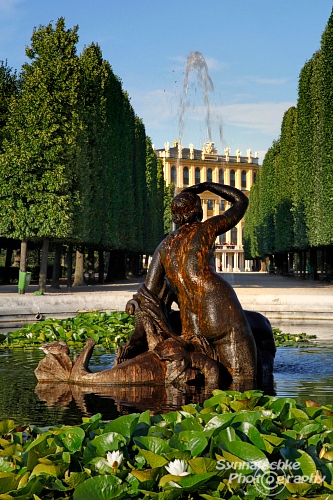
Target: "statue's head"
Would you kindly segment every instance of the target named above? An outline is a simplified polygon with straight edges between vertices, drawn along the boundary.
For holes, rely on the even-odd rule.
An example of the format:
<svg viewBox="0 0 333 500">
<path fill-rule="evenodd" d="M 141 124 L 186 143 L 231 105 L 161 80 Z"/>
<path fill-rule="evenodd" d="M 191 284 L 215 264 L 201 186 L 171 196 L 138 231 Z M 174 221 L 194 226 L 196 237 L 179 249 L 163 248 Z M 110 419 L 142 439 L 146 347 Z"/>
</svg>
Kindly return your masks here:
<svg viewBox="0 0 333 500">
<path fill-rule="evenodd" d="M 173 200 L 171 206 L 172 215 L 172 219 L 175 224 L 180 226 L 186 223 L 196 222 L 200 222 L 202 220 L 203 214 L 200 197 L 194 193 L 188 192 L 183 192 L 176 196 Z"/>
</svg>

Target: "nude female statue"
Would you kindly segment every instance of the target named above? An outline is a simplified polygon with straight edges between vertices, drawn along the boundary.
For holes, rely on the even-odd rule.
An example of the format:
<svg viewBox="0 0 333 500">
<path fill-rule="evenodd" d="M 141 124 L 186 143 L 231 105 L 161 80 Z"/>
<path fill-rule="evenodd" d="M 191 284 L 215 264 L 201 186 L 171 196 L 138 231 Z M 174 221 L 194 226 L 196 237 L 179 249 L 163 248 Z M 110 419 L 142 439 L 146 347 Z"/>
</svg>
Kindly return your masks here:
<svg viewBox="0 0 333 500">
<path fill-rule="evenodd" d="M 173 201 L 171 206 L 174 222 L 180 227 L 165 238 L 155 251 L 145 282 L 127 304 L 126 309 L 127 314 L 135 314 L 136 322 L 135 330 L 127 343 L 120 347 L 113 368 L 92 374 L 88 366 L 94 343 L 93 339 L 88 339 L 84 351 L 74 363 L 69 359 L 67 345 L 46 346 L 47 357 L 41 361 L 35 372 L 39 381 L 66 380 L 71 383 L 96 384 L 171 384 L 183 390 L 186 384 L 200 383 L 200 373 L 203 377 L 206 389 L 230 386 L 234 389 L 242 391 L 255 388 L 257 382 L 261 383 L 261 375 L 272 375 L 275 352 L 274 336 L 269 321 L 259 313 L 243 310 L 232 287 L 215 270 L 213 249 L 216 237 L 234 227 L 242 219 L 248 204 L 248 199 L 242 192 L 232 187 L 208 182 L 184 189 Z M 203 217 L 199 192 L 209 191 L 229 201 L 232 205 L 225 213 L 201 222 Z M 172 311 L 171 306 L 172 300 L 179 304 L 179 311 Z M 259 369 L 257 378 L 257 353 Z"/>
<path fill-rule="evenodd" d="M 158 296 L 166 278 L 177 299 L 179 305 L 182 330 L 181 338 L 193 342 L 195 337 L 203 342 L 207 340 L 215 351 L 218 359 L 228 370 L 234 382 L 245 381 L 254 383 L 256 376 L 256 345 L 244 312 L 232 287 L 216 273 L 213 256 L 213 248 L 217 236 L 233 228 L 242 218 L 248 205 L 248 197 L 236 188 L 211 182 L 206 182 L 184 189 L 173 201 L 171 207 L 174 223 L 180 227 L 167 236 L 156 249 L 148 272 L 145 285 L 150 292 Z M 233 204 L 224 214 L 215 216 L 201 223 L 203 212 L 198 194 L 208 190 Z"/>
</svg>

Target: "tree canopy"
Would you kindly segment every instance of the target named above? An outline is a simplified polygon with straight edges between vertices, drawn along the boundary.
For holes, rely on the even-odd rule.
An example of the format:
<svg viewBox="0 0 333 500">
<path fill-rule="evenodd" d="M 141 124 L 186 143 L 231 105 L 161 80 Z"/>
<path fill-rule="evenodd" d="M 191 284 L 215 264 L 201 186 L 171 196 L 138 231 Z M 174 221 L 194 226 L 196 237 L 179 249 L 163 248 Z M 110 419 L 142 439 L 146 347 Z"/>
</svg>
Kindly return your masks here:
<svg viewBox="0 0 333 500">
<path fill-rule="evenodd" d="M 45 238 L 55 241 L 91 246 L 103 249 L 116 249 L 144 253 L 152 252 L 163 236 L 163 174 L 142 122 L 136 115 L 119 78 L 114 74 L 110 65 L 103 57 L 100 47 L 94 43 L 84 49 L 81 55 L 77 55 L 78 26 L 66 30 L 64 17 L 55 22 L 34 29 L 30 46 L 25 49 L 30 61 L 23 65 L 18 89 L 16 75 L 4 63 L 0 68 L 0 130 L 3 150 L 0 155 L 0 183 L 2 187 L 0 202 L 0 236 L 25 240 L 41 240 Z"/>
</svg>

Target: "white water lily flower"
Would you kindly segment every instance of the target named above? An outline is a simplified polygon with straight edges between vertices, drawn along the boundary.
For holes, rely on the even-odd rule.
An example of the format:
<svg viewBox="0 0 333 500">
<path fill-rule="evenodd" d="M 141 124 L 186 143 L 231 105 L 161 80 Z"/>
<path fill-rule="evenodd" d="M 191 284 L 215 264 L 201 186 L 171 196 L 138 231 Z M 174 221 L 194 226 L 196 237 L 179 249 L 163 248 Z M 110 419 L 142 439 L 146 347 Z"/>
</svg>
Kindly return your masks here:
<svg viewBox="0 0 333 500">
<path fill-rule="evenodd" d="M 32 338 L 33 336 L 33 334 L 31 333 L 27 333 L 26 336 L 28 338 Z"/>
<path fill-rule="evenodd" d="M 185 476 L 190 474 L 186 470 L 187 466 L 183 460 L 175 459 L 175 460 L 171 462 L 170 461 L 168 466 L 164 466 L 170 474 L 178 476 Z"/>
<path fill-rule="evenodd" d="M 123 459 L 123 454 L 121 453 L 117 450 L 117 451 L 108 452 L 107 455 L 107 461 L 104 462 L 110 467 L 114 469 L 117 469 L 120 465 Z"/>
</svg>

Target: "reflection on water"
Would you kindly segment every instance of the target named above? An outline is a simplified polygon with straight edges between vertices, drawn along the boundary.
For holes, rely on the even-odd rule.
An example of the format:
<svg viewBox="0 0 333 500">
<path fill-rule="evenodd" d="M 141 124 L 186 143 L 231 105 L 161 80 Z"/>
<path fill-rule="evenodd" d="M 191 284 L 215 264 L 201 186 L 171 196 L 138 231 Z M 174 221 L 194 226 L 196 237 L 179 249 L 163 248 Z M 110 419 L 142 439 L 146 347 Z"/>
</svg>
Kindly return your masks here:
<svg viewBox="0 0 333 500">
<path fill-rule="evenodd" d="M 79 386 L 38 384 L 33 371 L 45 354 L 39 350 L 18 350 L 0 351 L 0 419 L 13 418 L 17 424 L 34 424 L 40 426 L 59 424 L 73 425 L 81 422 L 82 416 L 100 412 L 105 420 L 116 418 L 119 414 L 150 409 L 160 413 L 174 409 L 190 402 L 201 402 L 211 394 L 201 394 L 194 389 L 185 395 L 174 388 L 159 388 L 150 384 L 145 387 L 137 388 L 123 386 L 117 387 L 104 386 L 98 388 L 97 392 L 91 393 L 92 388 Z M 315 325 L 316 332 L 319 337 L 314 346 L 279 348 L 276 356 L 274 380 L 277 397 L 294 397 L 301 405 L 309 398 L 320 404 L 333 404 L 333 338 L 331 324 L 326 327 Z M 115 355 L 96 349 L 90 363 L 91 370 L 97 371 L 109 368 L 113 363 Z M 307 326 L 290 324 L 279 328 L 286 332 L 295 333 L 305 332 L 311 334 L 316 333 Z"/>
</svg>

